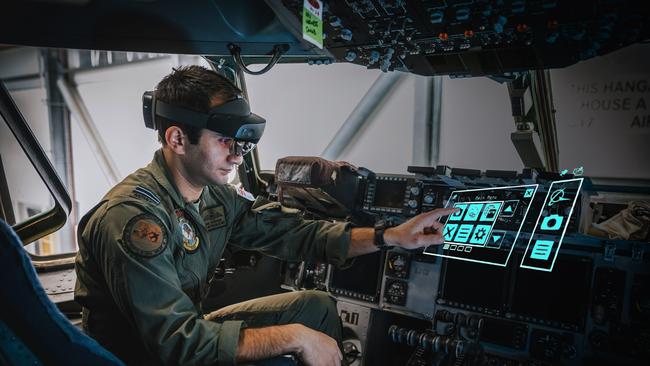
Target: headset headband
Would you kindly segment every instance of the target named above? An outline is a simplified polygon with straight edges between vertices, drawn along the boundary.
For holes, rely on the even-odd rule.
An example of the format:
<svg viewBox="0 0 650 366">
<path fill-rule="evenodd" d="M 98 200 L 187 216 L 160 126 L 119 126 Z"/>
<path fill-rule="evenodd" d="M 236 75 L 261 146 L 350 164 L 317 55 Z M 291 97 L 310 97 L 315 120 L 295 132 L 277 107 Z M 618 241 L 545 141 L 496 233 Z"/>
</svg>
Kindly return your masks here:
<svg viewBox="0 0 650 366">
<path fill-rule="evenodd" d="M 209 129 L 224 136 L 256 144 L 262 136 L 265 126 L 265 119 L 255 114 L 251 113 L 249 104 L 243 97 L 239 96 L 235 99 L 226 102 L 212 109 L 206 114 L 170 104 L 156 99 L 153 91 L 146 91 L 143 95 L 143 114 L 145 126 L 152 129 L 157 129 L 155 122 L 157 116 L 176 122 L 196 127 Z"/>
</svg>

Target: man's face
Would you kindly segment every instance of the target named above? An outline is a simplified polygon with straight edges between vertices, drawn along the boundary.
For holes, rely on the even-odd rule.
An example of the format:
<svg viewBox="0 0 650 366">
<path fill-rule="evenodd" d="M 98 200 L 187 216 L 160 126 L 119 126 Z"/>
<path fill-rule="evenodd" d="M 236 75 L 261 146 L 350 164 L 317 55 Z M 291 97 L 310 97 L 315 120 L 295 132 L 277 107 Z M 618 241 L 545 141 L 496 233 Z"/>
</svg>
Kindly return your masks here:
<svg viewBox="0 0 650 366">
<path fill-rule="evenodd" d="M 203 129 L 199 139 L 198 144 L 194 145 L 188 143 L 186 147 L 186 152 L 182 159 L 190 179 L 192 179 L 195 183 L 203 186 L 228 183 L 228 178 L 242 161 L 242 156 L 231 154 L 229 147 L 233 140 L 210 130 Z"/>
</svg>

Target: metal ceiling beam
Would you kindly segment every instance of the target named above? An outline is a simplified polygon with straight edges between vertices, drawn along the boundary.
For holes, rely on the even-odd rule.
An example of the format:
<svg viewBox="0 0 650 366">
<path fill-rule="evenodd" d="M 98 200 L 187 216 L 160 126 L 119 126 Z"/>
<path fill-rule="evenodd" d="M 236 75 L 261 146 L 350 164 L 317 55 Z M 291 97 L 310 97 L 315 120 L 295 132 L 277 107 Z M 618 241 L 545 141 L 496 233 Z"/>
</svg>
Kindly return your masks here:
<svg viewBox="0 0 650 366">
<path fill-rule="evenodd" d="M 83 133 L 88 140 L 91 149 L 99 164 L 99 166 L 111 186 L 115 184 L 119 181 L 120 175 L 119 171 L 108 149 L 82 99 L 75 85 L 74 85 L 61 76 L 57 81 L 57 86 L 61 93 L 65 103 L 75 116 L 79 122 L 80 127 Z"/>
<path fill-rule="evenodd" d="M 394 86 L 405 74 L 401 72 L 393 71 L 395 72 L 382 73 L 376 80 L 340 128 L 321 155 L 321 157 L 330 160 L 337 160 L 350 143 L 369 119 L 370 115 L 374 112 L 386 96 Z"/>
</svg>

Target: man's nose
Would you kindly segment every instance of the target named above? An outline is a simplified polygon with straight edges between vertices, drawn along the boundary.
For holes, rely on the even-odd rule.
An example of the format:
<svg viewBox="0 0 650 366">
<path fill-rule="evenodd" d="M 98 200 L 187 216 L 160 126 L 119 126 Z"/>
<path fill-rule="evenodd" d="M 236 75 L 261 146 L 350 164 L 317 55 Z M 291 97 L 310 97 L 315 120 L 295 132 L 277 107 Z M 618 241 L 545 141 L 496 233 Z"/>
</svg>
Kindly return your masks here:
<svg viewBox="0 0 650 366">
<path fill-rule="evenodd" d="M 233 154 L 232 153 L 228 155 L 228 161 L 233 164 L 238 165 L 240 165 L 241 164 L 243 160 L 243 155 Z"/>
</svg>

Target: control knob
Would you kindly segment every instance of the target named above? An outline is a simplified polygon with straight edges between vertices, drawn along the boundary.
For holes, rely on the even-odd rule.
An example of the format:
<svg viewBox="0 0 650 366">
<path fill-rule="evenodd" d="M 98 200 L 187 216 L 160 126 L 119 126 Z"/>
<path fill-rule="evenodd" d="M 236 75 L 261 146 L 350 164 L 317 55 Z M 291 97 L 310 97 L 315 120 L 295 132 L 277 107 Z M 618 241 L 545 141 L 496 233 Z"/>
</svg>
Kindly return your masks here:
<svg viewBox="0 0 650 366">
<path fill-rule="evenodd" d="M 353 32 L 349 29 L 345 28 L 340 31 L 340 38 L 346 41 L 351 41 L 353 37 Z"/>
</svg>

